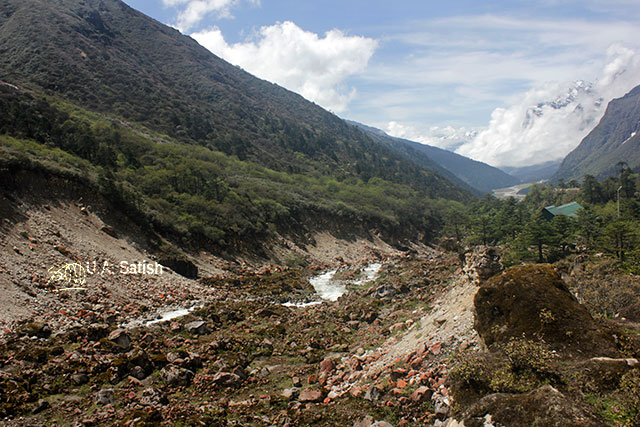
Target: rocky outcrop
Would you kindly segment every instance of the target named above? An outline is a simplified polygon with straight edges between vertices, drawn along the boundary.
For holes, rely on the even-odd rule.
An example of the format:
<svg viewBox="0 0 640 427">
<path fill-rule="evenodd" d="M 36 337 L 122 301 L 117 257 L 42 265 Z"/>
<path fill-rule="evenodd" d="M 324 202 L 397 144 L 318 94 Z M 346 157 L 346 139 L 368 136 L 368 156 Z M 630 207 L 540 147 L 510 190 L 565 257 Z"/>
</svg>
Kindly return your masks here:
<svg viewBox="0 0 640 427">
<path fill-rule="evenodd" d="M 478 285 L 483 281 L 489 278 L 503 270 L 503 267 L 500 261 L 500 257 L 495 248 L 484 246 L 478 246 L 465 253 L 465 263 L 463 269 L 463 273 L 469 280 L 471 282 Z"/>
<path fill-rule="evenodd" d="M 474 300 L 476 313 L 475 320 L 475 328 L 488 346 L 507 342 L 510 338 L 519 338 L 524 336 L 530 339 L 542 339 L 554 349 L 568 353 L 585 356 L 618 356 L 614 338 L 600 329 L 585 307 L 581 305 L 569 291 L 552 265 L 525 265 L 511 268 L 492 278 L 478 290 Z"/>
<path fill-rule="evenodd" d="M 187 259 L 179 257 L 171 256 L 166 256 L 160 258 L 158 262 L 162 265 L 169 268 L 178 274 L 186 278 L 193 279 L 198 278 L 198 268 L 194 263 Z"/>
<path fill-rule="evenodd" d="M 109 334 L 108 339 L 110 341 L 116 345 L 118 349 L 125 352 L 131 350 L 131 340 L 128 334 L 122 329 L 116 329 Z"/>
<path fill-rule="evenodd" d="M 467 411 L 464 417 L 464 426 L 469 427 L 479 427 L 489 425 L 522 426 L 591 426 L 595 427 L 601 425 L 600 421 L 582 407 L 550 385 L 547 385 L 525 394 L 513 394 L 497 393 L 486 396 L 480 400 Z"/>
</svg>

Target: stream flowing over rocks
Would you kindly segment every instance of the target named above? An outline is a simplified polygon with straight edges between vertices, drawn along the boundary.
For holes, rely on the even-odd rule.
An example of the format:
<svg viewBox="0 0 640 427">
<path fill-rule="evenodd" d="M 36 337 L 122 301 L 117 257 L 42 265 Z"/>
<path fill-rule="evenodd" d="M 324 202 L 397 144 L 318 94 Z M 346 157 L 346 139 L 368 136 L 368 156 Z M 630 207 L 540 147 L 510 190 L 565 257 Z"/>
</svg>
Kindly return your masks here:
<svg viewBox="0 0 640 427">
<path fill-rule="evenodd" d="M 309 281 L 315 290 L 317 294 L 322 300 L 331 301 L 336 301 L 347 292 L 347 286 L 350 284 L 354 286 L 361 286 L 376 279 L 379 272 L 382 267 L 381 263 L 375 262 L 366 266 L 362 271 L 359 278 L 353 280 L 335 279 L 338 269 L 334 269 L 309 278 Z M 319 304 L 322 301 L 314 301 L 316 302 L 298 303 L 289 302 L 283 303 L 284 306 L 293 307 L 307 307 Z"/>
<path fill-rule="evenodd" d="M 139 323 L 87 319 L 73 311 L 79 326 L 63 332 L 43 323 L 24 323 L 0 348 L 0 417 L 19 426 L 44 425 L 56 417 L 83 426 L 122 425 L 163 425 L 294 426 L 468 426 L 531 425 L 538 415 L 554 421 L 566 416 L 593 426 L 594 415 L 577 403 L 571 390 L 559 380 L 559 372 L 551 371 L 542 383 L 536 383 L 538 372 L 528 374 L 534 385 L 513 383 L 515 373 L 502 365 L 498 353 L 525 332 L 542 333 L 549 345 L 576 343 L 566 349 L 558 345 L 550 359 L 530 341 L 525 348 L 542 370 L 545 362 L 578 352 L 587 359 L 567 362 L 572 378 L 583 374 L 602 391 L 611 385 L 596 383 L 593 378 L 612 378 L 614 383 L 638 370 L 637 358 L 603 350 L 610 340 L 599 341 L 599 349 L 586 348 L 580 340 L 587 329 L 598 335 L 610 333 L 585 316 L 549 266 L 520 267 L 503 272 L 497 251 L 487 247 L 468 251 L 463 264 L 458 254 L 424 249 L 382 257 L 373 254 L 358 262 L 339 260 L 332 264 L 322 262 L 299 269 L 273 266 L 245 267 L 199 281 L 201 288 L 214 291 L 217 299 L 207 300 L 192 298 L 157 309 L 133 316 Z M 483 386 L 470 399 L 459 382 L 461 366 L 465 374 Z M 524 310 L 531 310 L 526 325 L 512 321 Z M 552 401 L 555 409 L 544 412 L 544 401 Z M 502 359 L 528 363 L 527 357 Z M 509 297 L 516 292 L 525 297 L 514 301 Z M 470 361 L 488 359 L 477 368 Z"/>
<path fill-rule="evenodd" d="M 331 301 L 335 301 L 346 292 L 346 286 L 338 281 L 333 280 L 337 270 L 332 270 L 309 279 L 309 281 L 322 299 Z"/>
<path fill-rule="evenodd" d="M 158 314 L 153 318 L 149 318 L 149 317 L 137 319 L 130 321 L 121 325 L 121 327 L 125 329 L 142 326 L 148 326 L 173 320 L 184 316 L 204 306 L 201 304 L 197 304 L 187 307 L 189 308 L 175 308 L 164 310 L 158 310 Z"/>
</svg>

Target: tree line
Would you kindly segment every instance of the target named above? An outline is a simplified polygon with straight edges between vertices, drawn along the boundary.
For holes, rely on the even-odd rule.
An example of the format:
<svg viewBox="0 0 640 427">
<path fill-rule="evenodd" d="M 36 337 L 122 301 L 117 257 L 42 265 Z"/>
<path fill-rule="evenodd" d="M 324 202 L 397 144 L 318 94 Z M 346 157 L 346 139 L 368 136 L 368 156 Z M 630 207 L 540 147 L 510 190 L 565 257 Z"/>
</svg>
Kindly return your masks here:
<svg viewBox="0 0 640 427">
<path fill-rule="evenodd" d="M 640 257 L 640 175 L 636 174 L 624 163 L 619 163 L 618 174 L 601 181 L 590 175 L 586 176 L 581 184 L 575 181 L 552 184 L 538 184 L 531 187 L 523 201 L 518 201 L 514 198 L 500 199 L 487 195 L 468 205 L 453 203 L 446 213 L 443 231 L 443 236 L 463 246 L 484 245 L 498 245 L 504 247 L 504 259 L 509 265 L 526 261 L 541 262 L 554 262 L 574 252 L 599 253 L 617 258 L 624 265 L 637 268 Z M 550 219 L 545 219 L 542 214 L 544 207 L 552 205 L 559 206 L 575 201 L 582 206 L 573 216 L 557 215 Z"/>
</svg>

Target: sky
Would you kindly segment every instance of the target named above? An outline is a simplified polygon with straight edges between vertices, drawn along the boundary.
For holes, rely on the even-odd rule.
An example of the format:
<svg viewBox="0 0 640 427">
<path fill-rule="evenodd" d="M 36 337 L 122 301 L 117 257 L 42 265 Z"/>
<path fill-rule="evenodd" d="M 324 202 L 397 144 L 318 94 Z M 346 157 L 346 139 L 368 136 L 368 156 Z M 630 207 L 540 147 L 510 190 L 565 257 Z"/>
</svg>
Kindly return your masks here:
<svg viewBox="0 0 640 427">
<path fill-rule="evenodd" d="M 610 100 L 623 95 L 640 83 L 640 0 L 487 0 L 483 1 L 377 0 L 125 0 L 130 6 L 190 36 L 217 55 L 259 77 L 288 88 L 344 118 L 379 128 L 391 135 L 441 147 L 499 167 L 526 166 L 564 158 L 598 122 Z"/>
</svg>

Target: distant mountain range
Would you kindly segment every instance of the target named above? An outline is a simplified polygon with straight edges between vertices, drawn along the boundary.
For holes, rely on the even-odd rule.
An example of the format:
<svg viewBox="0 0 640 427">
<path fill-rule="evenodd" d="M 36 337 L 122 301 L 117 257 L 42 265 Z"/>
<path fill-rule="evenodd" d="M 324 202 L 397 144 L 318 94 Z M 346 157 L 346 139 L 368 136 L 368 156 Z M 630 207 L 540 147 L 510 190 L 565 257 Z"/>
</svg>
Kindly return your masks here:
<svg viewBox="0 0 640 427">
<path fill-rule="evenodd" d="M 462 186 L 470 189 L 477 194 L 489 193 L 494 189 L 512 186 L 520 183 L 519 179 L 506 173 L 499 169 L 478 161 L 473 160 L 450 151 L 416 142 L 400 138 L 390 136 L 382 130 L 355 122 L 348 122 L 366 131 L 374 140 L 424 168 L 433 171 Z"/>
<path fill-rule="evenodd" d="M 592 175 L 600 179 L 615 174 L 617 162 L 624 162 L 636 172 L 640 166 L 640 85 L 622 97 L 611 101 L 608 105 L 605 113 L 599 123 L 562 162 L 554 177 L 555 180 L 562 179 L 566 181 L 573 179 L 581 180 L 585 175 Z"/>
</svg>

